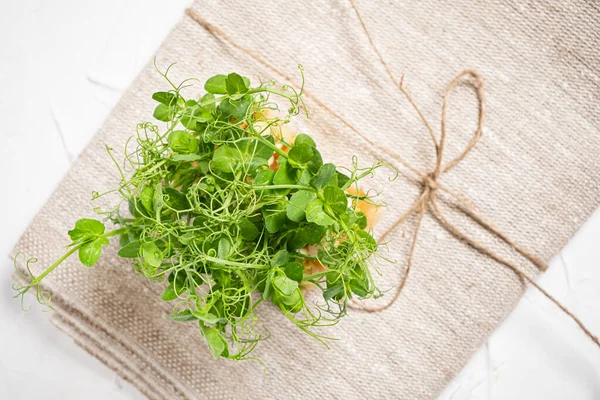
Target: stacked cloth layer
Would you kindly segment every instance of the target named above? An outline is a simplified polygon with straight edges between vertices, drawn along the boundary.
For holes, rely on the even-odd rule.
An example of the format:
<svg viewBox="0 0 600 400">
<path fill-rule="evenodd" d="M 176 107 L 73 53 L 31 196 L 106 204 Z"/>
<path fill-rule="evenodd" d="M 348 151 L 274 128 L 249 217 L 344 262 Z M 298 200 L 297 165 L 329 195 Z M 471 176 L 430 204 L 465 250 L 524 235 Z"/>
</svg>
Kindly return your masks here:
<svg viewBox="0 0 600 400">
<path fill-rule="evenodd" d="M 327 333 L 340 339 L 327 348 L 299 331 L 274 307 L 263 307 L 262 323 L 272 336 L 256 350 L 269 369 L 265 379 L 259 364 L 213 360 L 194 323 L 179 323 L 162 318 L 171 308 L 159 298 L 164 286 L 146 280 L 134 272 L 128 260 L 117 257 L 115 248 L 108 248 L 94 269 L 82 268 L 75 256 L 46 278 L 44 288 L 53 294 L 55 324 L 74 338 L 76 342 L 134 384 L 151 399 L 244 398 L 381 398 L 426 399 L 436 397 L 516 304 L 525 287 L 513 272 L 465 244 L 447 231 L 429 212 L 422 220 L 410 277 L 397 303 L 380 313 L 353 312 Z M 440 178 L 441 184 L 469 198 L 476 208 L 513 240 L 546 262 L 555 255 L 600 202 L 600 40 L 600 9 L 592 2 L 503 1 L 487 2 L 425 0 L 417 3 L 362 0 L 356 4 L 378 50 L 415 99 L 434 128 L 439 133 L 440 107 L 445 88 L 454 75 L 465 68 L 475 69 L 486 79 L 487 117 L 481 141 L 461 163 Z M 394 163 L 373 142 L 401 155 L 423 173 L 434 169 L 435 153 L 431 140 L 415 113 L 390 80 L 370 44 L 351 4 L 344 0 L 320 0 L 309 4 L 288 0 L 272 2 L 196 1 L 191 8 L 204 24 L 186 14 L 158 50 L 157 63 L 162 66 L 177 62 L 170 76 L 174 83 L 193 76 L 203 81 L 214 74 L 232 72 L 284 82 L 299 83 L 298 62 L 304 65 L 307 80 L 309 120 L 299 116 L 301 128 L 312 135 L 326 160 L 348 166 L 354 154 L 364 166 L 379 157 Z M 109 199 L 90 202 L 90 193 L 118 187 L 119 177 L 103 146 L 120 149 L 135 132 L 136 124 L 152 119 L 152 93 L 169 87 L 150 64 L 133 83 L 14 249 L 40 259 L 32 268 L 36 274 L 61 256 L 68 238 L 66 233 L 80 216 L 94 217 L 92 207 L 110 203 Z M 445 159 L 450 161 L 464 150 L 477 124 L 477 104 L 472 88 L 462 84 L 450 98 Z M 443 192 L 437 202 L 447 219 L 471 237 L 532 275 L 538 272 L 529 262 L 468 218 Z M 418 197 L 423 189 L 404 173 L 391 184 L 384 173 L 369 181 L 370 188 L 383 189 L 388 206 L 377 230 L 383 233 Z M 414 215 L 391 234 L 386 255 L 398 263 L 381 266 L 383 288 L 392 288 L 402 274 L 416 222 Z M 188 89 L 188 95 L 200 94 L 201 86 Z M 368 142 L 349 127 L 368 135 Z"/>
</svg>

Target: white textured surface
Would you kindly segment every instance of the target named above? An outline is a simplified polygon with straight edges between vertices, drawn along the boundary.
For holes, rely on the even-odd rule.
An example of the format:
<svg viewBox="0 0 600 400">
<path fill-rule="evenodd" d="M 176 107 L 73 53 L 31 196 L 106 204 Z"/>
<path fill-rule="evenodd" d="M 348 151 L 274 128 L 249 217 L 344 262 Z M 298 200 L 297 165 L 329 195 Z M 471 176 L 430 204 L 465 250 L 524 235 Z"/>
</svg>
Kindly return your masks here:
<svg viewBox="0 0 600 400">
<path fill-rule="evenodd" d="M 70 161 L 82 150 L 124 90 L 147 61 L 188 4 L 189 0 L 117 1 L 94 2 L 90 0 L 45 2 L 39 1 L 12 2 L 0 0 L 0 87 L 4 93 L 0 97 L 0 167 L 4 174 L 0 208 L 4 211 L 0 242 L 0 314 L 0 398 L 125 399 L 143 398 L 134 389 L 49 324 L 48 319 L 35 305 L 29 313 L 22 313 L 10 289 L 11 262 L 5 255 L 69 167 Z M 511 315 L 442 395 L 440 399 L 600 399 L 600 350 L 594 348 L 574 324 L 538 293 L 529 291 Z M 582 227 L 570 244 L 552 261 L 550 270 L 540 279 L 541 283 L 584 320 L 593 331 L 600 334 L 600 211 Z"/>
</svg>

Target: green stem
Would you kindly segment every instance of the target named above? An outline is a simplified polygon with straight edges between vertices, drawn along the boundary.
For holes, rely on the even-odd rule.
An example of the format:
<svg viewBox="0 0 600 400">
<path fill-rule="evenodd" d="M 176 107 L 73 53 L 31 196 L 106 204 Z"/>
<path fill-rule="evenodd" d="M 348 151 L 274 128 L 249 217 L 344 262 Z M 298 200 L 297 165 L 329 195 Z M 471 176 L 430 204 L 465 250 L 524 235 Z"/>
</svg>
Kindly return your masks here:
<svg viewBox="0 0 600 400">
<path fill-rule="evenodd" d="M 54 263 L 33 280 L 39 283 L 43 279 L 59 265 L 63 262 L 70 256 L 78 250 L 85 242 L 77 244 L 73 247 Z M 128 227 L 123 227 L 104 234 L 101 236 L 110 237 L 115 236 L 127 231 Z"/>
<path fill-rule="evenodd" d="M 275 152 L 279 154 L 283 157 L 287 159 L 289 157 L 287 153 L 278 147 L 267 140 L 263 137 L 259 135 L 258 135 L 256 136 L 255 136 L 257 140 Z"/>
<path fill-rule="evenodd" d="M 247 268 L 257 268 L 261 269 L 264 268 L 268 268 L 268 265 L 264 265 L 252 264 L 238 262 L 225 260 L 219 258 L 208 256 L 204 256 L 207 261 L 213 262 L 217 264 L 234 267 Z"/>
<path fill-rule="evenodd" d="M 353 184 L 357 182 L 363 178 L 373 173 L 373 169 L 369 169 L 369 170 L 357 176 L 354 176 L 345 183 L 341 188 L 342 190 L 346 190 L 347 189 Z"/>
<path fill-rule="evenodd" d="M 118 235 L 127 231 L 130 228 L 127 226 L 109 232 L 104 234 L 103 235 L 103 236 L 108 237 L 110 237 Z"/>
<path fill-rule="evenodd" d="M 303 259 L 314 260 L 318 260 L 318 257 L 310 256 L 299 252 L 295 252 L 294 255 L 300 257 L 305 258 Z"/>
<path fill-rule="evenodd" d="M 316 191 L 318 190 L 312 187 L 300 185 L 252 185 L 251 188 L 255 190 L 259 190 L 280 189 L 294 189 L 301 190 Z"/>
<path fill-rule="evenodd" d="M 289 100 L 293 100 L 297 101 L 298 97 L 298 95 L 296 94 L 292 94 L 288 93 L 275 89 L 267 87 L 263 87 L 261 88 L 257 88 L 249 90 L 246 94 L 253 94 L 263 92 L 268 92 L 288 99 Z"/>
<path fill-rule="evenodd" d="M 78 250 L 82 246 L 82 242 L 72 248 L 67 252 L 60 258 L 43 272 L 33 280 L 38 282 L 38 283 L 46 276 L 51 272 L 71 255 Z"/>
<path fill-rule="evenodd" d="M 251 89 L 244 94 L 250 95 L 263 92 L 267 92 L 281 96 L 290 100 L 297 100 L 298 95 L 287 93 L 276 89 L 260 87 L 259 88 Z M 214 97 L 213 99 L 202 102 L 200 106 L 204 106 L 217 103 L 230 98 L 232 95 L 224 95 L 219 97 Z"/>
<path fill-rule="evenodd" d="M 363 196 L 351 194 L 346 193 L 346 196 L 350 198 L 354 198 L 358 200 L 364 200 L 368 199 L 368 196 Z"/>
<path fill-rule="evenodd" d="M 330 272 L 328 271 L 323 271 L 325 272 L 321 272 L 310 275 L 303 276 L 302 281 L 305 281 L 324 276 L 328 274 Z"/>
</svg>

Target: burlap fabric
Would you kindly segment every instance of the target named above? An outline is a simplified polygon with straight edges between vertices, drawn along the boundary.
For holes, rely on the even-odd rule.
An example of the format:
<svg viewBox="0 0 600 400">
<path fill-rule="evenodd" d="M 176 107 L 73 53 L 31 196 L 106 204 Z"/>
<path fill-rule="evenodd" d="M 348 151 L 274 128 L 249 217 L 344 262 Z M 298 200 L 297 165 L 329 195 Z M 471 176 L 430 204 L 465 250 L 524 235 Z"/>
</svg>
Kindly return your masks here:
<svg viewBox="0 0 600 400">
<path fill-rule="evenodd" d="M 411 276 L 397 304 L 377 314 L 354 312 L 327 333 L 340 339 L 327 348 L 299 331 L 272 307 L 264 307 L 261 320 L 272 336 L 257 351 L 268 367 L 266 380 L 259 364 L 213 361 L 194 324 L 177 323 L 163 318 L 169 307 L 158 298 L 163 288 L 136 275 L 127 261 L 116 257 L 116 248 L 108 249 L 94 269 L 83 268 L 74 257 L 47 278 L 44 286 L 53 293 L 55 323 L 92 354 L 102 360 L 153 399 L 198 398 L 381 398 L 428 399 L 436 396 L 516 304 L 524 288 L 514 274 L 452 237 L 428 214 L 422 224 Z M 503 232 L 545 261 L 558 251 L 600 202 L 600 76 L 599 33 L 600 12 L 593 2 L 548 3 L 543 1 L 443 2 L 428 0 L 419 2 L 360 1 L 357 5 L 375 42 L 398 77 L 404 74 L 404 83 L 437 131 L 441 98 L 448 81 L 463 68 L 477 69 L 486 79 L 488 116 L 481 141 L 463 162 L 440 179 L 443 184 L 469 197 Z M 413 112 L 386 76 L 347 1 L 222 2 L 197 0 L 192 9 L 235 41 L 295 78 L 297 62 L 306 68 L 308 90 L 360 131 L 404 157 L 424 172 L 433 168 L 435 154 L 430 140 Z M 105 144 L 120 150 L 139 122 L 149 120 L 154 106 L 150 93 L 168 86 L 149 65 L 132 85 L 14 249 L 40 258 L 33 270 L 37 272 L 62 255 L 68 230 L 80 216 L 93 216 L 90 192 L 116 187 L 119 178 L 104 149 Z M 160 66 L 177 61 L 172 80 L 232 72 L 281 81 L 280 77 L 185 15 L 156 54 Z M 320 107 L 309 100 L 310 119 L 298 124 L 314 136 L 326 160 L 348 165 L 354 153 L 365 166 L 379 156 L 375 149 Z M 472 90 L 465 85 L 451 97 L 446 160 L 462 152 L 475 128 L 477 108 Z M 383 189 L 388 208 L 377 230 L 382 232 L 418 197 L 421 187 L 403 177 L 390 183 L 387 172 L 367 183 L 370 188 Z M 439 201 L 447 218 L 477 240 L 534 274 L 533 268 L 496 239 L 486 234 L 448 202 Z M 393 233 L 387 255 L 398 263 L 381 266 L 383 288 L 391 288 L 400 276 L 415 223 L 414 218 Z M 188 94 L 201 91 L 199 84 Z"/>
</svg>

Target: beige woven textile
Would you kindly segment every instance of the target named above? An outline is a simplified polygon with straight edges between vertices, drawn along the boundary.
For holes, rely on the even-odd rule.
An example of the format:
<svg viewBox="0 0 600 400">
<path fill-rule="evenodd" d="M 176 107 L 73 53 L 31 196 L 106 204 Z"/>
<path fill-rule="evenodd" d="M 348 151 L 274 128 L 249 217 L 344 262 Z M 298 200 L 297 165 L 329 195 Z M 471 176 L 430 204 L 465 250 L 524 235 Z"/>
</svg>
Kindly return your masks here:
<svg viewBox="0 0 600 400">
<path fill-rule="evenodd" d="M 355 311 L 327 333 L 341 339 L 331 343 L 331 350 L 300 332 L 270 305 L 263 308 L 261 321 L 272 336 L 259 346 L 258 354 L 269 368 L 266 380 L 259 364 L 213 361 L 194 324 L 177 323 L 163 318 L 169 307 L 159 299 L 163 286 L 145 281 L 110 246 L 94 269 L 83 268 L 74 257 L 48 277 L 44 286 L 54 294 L 53 322 L 89 351 L 134 384 L 151 399 L 310 398 L 375 398 L 434 399 L 515 305 L 524 289 L 514 274 L 449 235 L 431 215 L 424 216 L 412 271 L 401 298 L 389 310 L 371 315 Z M 485 77 L 488 115 L 481 141 L 462 163 L 440 179 L 441 184 L 465 195 L 506 234 L 545 261 L 555 255 L 600 202 L 600 9 L 594 2 L 499 1 L 405 2 L 361 0 L 357 4 L 376 45 L 399 79 L 403 74 L 405 85 L 438 133 L 441 99 L 448 82 L 461 70 L 472 67 Z M 193 10 L 237 42 L 299 81 L 298 62 L 306 69 L 307 90 L 358 129 L 426 172 L 434 167 L 435 153 L 430 139 L 411 108 L 389 80 L 370 45 L 349 2 L 345 0 L 255 2 L 203 0 L 194 2 Z M 68 239 L 66 232 L 80 216 L 93 216 L 93 206 L 110 204 L 110 198 L 90 202 L 91 192 L 116 187 L 119 177 L 104 149 L 105 144 L 120 150 L 139 122 L 151 120 L 153 91 L 169 89 L 150 64 L 132 85 L 14 249 L 39 258 L 35 272 L 61 256 Z M 232 71 L 282 82 L 282 78 L 187 16 L 183 17 L 156 54 L 159 66 L 177 61 L 172 80 L 197 77 L 203 81 L 214 74 Z M 365 166 L 378 155 L 375 149 L 320 107 L 308 100 L 310 119 L 299 116 L 297 125 L 314 136 L 326 160 L 348 165 L 354 153 Z M 463 151 L 476 125 L 477 106 L 472 88 L 463 84 L 451 98 L 446 161 Z M 383 171 L 367 185 L 382 190 L 389 206 L 376 231 L 381 233 L 418 198 L 421 188 L 403 176 L 389 183 L 389 172 Z M 494 251 L 534 274 L 531 265 L 478 227 L 439 195 L 440 207 L 450 221 Z M 381 287 L 391 289 L 402 272 L 415 221 L 414 217 L 392 235 L 388 255 L 398 263 L 381 266 Z M 187 94 L 199 94 L 201 84 Z"/>
</svg>

